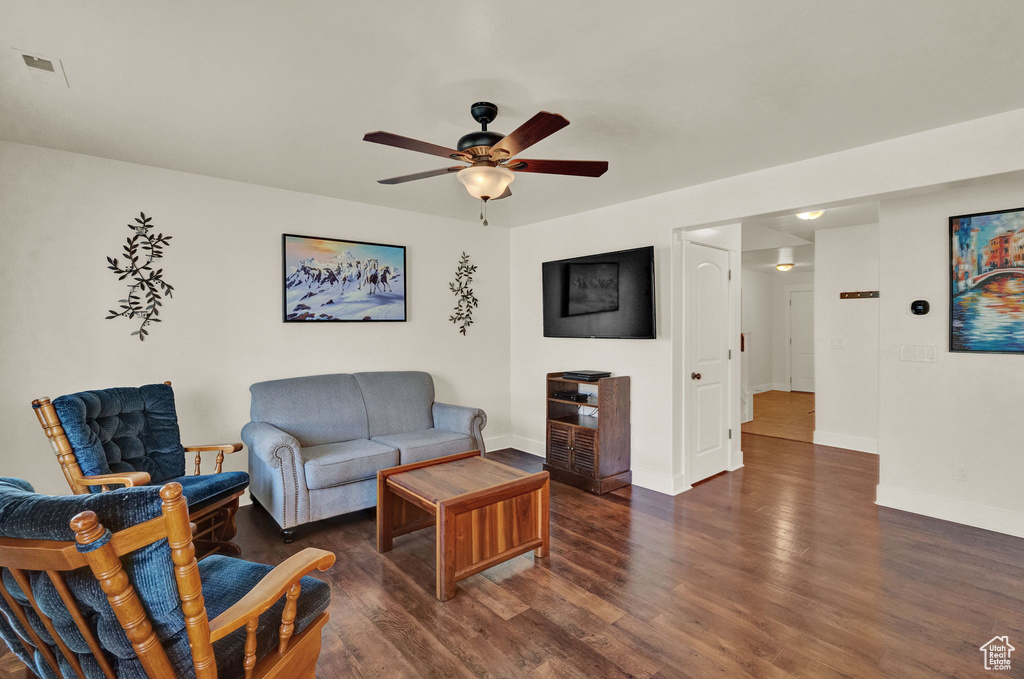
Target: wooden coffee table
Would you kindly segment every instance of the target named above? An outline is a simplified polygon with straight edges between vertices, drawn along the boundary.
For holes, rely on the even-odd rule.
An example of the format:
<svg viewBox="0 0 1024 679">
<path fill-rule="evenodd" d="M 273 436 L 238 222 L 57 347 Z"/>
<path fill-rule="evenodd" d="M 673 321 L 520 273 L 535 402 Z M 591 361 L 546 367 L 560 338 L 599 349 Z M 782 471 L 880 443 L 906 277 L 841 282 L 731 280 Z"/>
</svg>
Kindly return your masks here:
<svg viewBox="0 0 1024 679">
<path fill-rule="evenodd" d="M 480 451 L 472 451 L 378 471 L 377 548 L 380 553 L 391 550 L 394 537 L 433 526 L 436 532 L 436 597 L 442 602 L 454 596 L 456 582 L 531 550 L 536 557 L 547 557 L 549 549 L 549 472 L 529 473 L 480 457 Z"/>
</svg>

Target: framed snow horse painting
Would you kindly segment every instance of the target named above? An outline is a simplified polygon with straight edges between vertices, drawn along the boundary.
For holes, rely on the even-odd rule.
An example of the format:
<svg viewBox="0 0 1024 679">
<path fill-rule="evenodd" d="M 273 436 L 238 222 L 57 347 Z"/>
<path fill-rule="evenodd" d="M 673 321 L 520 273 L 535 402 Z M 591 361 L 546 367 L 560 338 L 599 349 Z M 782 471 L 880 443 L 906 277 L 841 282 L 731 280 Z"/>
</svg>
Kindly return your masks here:
<svg viewBox="0 0 1024 679">
<path fill-rule="evenodd" d="M 407 320 L 407 285 L 406 248 L 402 246 L 287 234 L 283 234 L 283 322 L 402 322 Z"/>
<path fill-rule="evenodd" d="M 950 218 L 951 267 L 950 290 L 950 352 L 1011 353 L 1024 355 L 1024 208 L 955 216 Z"/>
</svg>

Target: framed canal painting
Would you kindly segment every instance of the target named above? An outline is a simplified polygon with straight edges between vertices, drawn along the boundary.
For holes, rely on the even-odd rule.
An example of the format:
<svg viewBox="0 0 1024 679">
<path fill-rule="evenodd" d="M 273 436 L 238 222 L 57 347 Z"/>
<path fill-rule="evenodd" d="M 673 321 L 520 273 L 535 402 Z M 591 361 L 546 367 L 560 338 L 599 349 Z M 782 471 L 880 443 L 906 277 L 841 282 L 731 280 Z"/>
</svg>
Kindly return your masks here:
<svg viewBox="0 0 1024 679">
<path fill-rule="evenodd" d="M 1024 353 L 1024 208 L 950 217 L 951 257 L 950 352 Z"/>
<path fill-rule="evenodd" d="M 283 234 L 283 321 L 288 322 L 401 322 L 407 320 L 407 289 L 406 248 L 402 246 L 288 234 Z"/>
</svg>

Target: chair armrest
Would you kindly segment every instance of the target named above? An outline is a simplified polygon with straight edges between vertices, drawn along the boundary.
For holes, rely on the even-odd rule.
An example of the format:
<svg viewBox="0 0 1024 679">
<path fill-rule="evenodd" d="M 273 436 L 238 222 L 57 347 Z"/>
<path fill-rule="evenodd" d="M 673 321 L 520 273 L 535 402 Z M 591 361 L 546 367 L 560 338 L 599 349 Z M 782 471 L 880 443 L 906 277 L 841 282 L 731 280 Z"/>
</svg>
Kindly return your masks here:
<svg viewBox="0 0 1024 679">
<path fill-rule="evenodd" d="M 221 473 L 224 457 L 224 455 L 240 451 L 243 447 L 243 443 L 234 443 L 232 444 L 215 444 L 183 447 L 186 453 L 192 452 L 196 452 L 194 473 L 197 477 L 200 473 L 201 453 L 217 451 L 217 455 L 214 473 Z"/>
<path fill-rule="evenodd" d="M 316 548 L 306 548 L 281 563 L 265 576 L 241 599 L 210 622 L 211 643 L 217 641 L 263 613 L 272 606 L 302 578 L 314 570 L 325 571 L 335 563 L 335 554 Z"/>
<path fill-rule="evenodd" d="M 482 436 L 482 429 L 486 426 L 487 418 L 485 413 L 482 409 L 435 402 L 432 407 L 432 413 L 435 428 L 466 434 L 474 438 L 476 448 L 484 452 L 484 444 Z"/>
<path fill-rule="evenodd" d="M 243 447 L 243 443 L 234 443 L 232 444 L 217 444 L 193 446 L 187 446 L 183 448 L 187 452 L 221 451 L 228 454 L 240 451 Z"/>
<path fill-rule="evenodd" d="M 301 446 L 296 438 L 268 423 L 258 422 L 250 422 L 243 426 L 241 434 L 243 440 L 251 453 L 256 455 L 271 468 L 280 468 L 282 464 L 282 456 L 275 453 L 278 448 L 285 447 L 297 458 L 298 465 L 301 469 Z"/>
<path fill-rule="evenodd" d="M 150 475 L 145 472 L 123 472 L 100 475 L 84 476 L 75 480 L 77 485 L 85 487 L 101 486 L 103 490 L 107 490 L 106 486 L 114 484 L 121 485 L 128 487 L 143 486 L 149 484 L 151 479 Z"/>
</svg>

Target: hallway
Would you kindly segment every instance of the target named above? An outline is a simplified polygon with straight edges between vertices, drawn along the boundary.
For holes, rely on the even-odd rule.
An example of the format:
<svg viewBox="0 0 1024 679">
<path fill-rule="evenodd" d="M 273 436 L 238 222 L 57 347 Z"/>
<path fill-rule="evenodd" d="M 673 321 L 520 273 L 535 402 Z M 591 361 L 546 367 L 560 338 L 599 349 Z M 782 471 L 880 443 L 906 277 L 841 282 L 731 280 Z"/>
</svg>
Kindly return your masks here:
<svg viewBox="0 0 1024 679">
<path fill-rule="evenodd" d="M 753 434 L 809 443 L 813 442 L 815 423 L 815 393 L 799 392 L 768 391 L 754 395 L 754 419 L 750 422 L 742 424 L 741 431 L 745 434 Z"/>
</svg>

